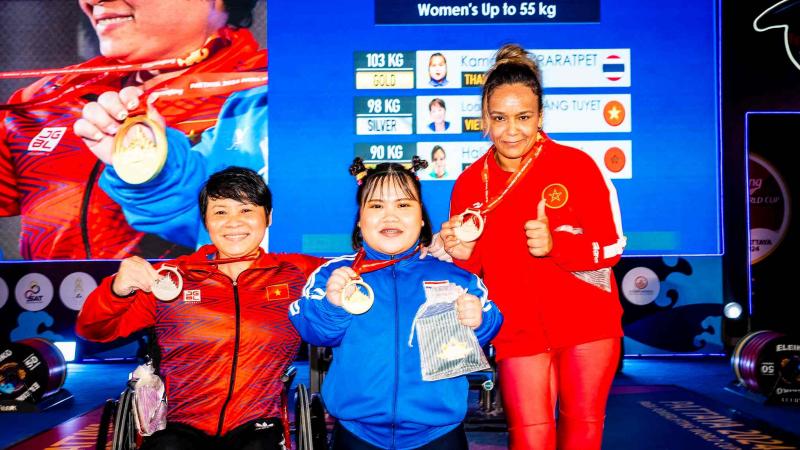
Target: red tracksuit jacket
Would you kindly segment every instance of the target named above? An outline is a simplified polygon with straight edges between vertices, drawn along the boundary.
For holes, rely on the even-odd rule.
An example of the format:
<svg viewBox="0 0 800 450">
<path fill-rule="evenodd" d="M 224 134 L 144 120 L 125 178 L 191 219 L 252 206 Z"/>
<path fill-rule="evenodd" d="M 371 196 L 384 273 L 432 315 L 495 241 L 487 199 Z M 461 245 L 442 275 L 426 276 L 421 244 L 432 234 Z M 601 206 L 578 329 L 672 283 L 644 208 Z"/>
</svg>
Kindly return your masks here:
<svg viewBox="0 0 800 450">
<path fill-rule="evenodd" d="M 210 435 L 223 435 L 240 425 L 257 418 L 280 418 L 282 384 L 280 377 L 296 356 L 301 339 L 288 319 L 288 305 L 299 298 L 307 277 L 323 260 L 312 256 L 262 253 L 257 260 L 234 281 L 213 266 L 191 264 L 209 259 L 217 250 L 209 244 L 194 253 L 163 264 L 185 266 L 183 292 L 173 302 L 159 302 L 151 294 L 138 291 L 130 297 L 119 298 L 110 290 L 114 276 L 106 278 L 88 297 L 78 317 L 76 328 L 77 334 L 89 340 L 105 342 L 126 336 L 140 329 L 155 325 L 157 341 L 162 353 L 160 372 L 166 383 L 168 399 L 168 421 L 190 425 Z"/>
<path fill-rule="evenodd" d="M 619 259 L 626 241 L 622 233 L 616 189 L 602 174 L 590 156 L 579 150 L 558 144 L 547 138 L 540 153 L 527 174 L 486 217 L 484 230 L 470 259 L 456 263 L 481 276 L 492 294 L 493 300 L 504 313 L 504 324 L 494 341 L 498 358 L 530 355 L 556 348 L 622 335 L 621 318 L 622 310 L 613 273 L 610 269 Z M 485 184 L 481 176 L 487 156 L 490 200 L 502 192 L 511 173 L 502 170 L 488 151 L 459 176 L 454 187 L 451 202 L 451 215 L 459 214 L 476 202 L 485 202 Z M 547 257 L 533 257 L 528 250 L 524 227 L 525 221 L 537 219 L 537 205 L 543 197 L 547 202 L 546 212 L 553 241 L 552 251 Z"/>
</svg>

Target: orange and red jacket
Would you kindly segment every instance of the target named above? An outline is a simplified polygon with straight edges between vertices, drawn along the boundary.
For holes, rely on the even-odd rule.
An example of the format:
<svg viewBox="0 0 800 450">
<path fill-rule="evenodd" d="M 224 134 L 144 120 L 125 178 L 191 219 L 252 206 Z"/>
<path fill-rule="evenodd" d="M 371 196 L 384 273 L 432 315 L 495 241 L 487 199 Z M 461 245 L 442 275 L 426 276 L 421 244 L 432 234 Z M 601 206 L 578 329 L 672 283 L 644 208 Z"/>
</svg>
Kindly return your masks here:
<svg viewBox="0 0 800 450">
<path fill-rule="evenodd" d="M 287 317 L 289 304 L 299 298 L 307 277 L 324 260 L 306 255 L 261 253 L 257 260 L 234 280 L 206 262 L 216 254 L 216 247 L 208 244 L 194 253 L 162 264 L 179 267 L 183 275 L 183 289 L 178 298 L 170 302 L 157 301 L 152 294 L 139 291 L 128 297 L 118 297 L 111 290 L 114 276 L 107 277 L 88 297 L 77 319 L 76 333 L 87 340 L 106 342 L 121 338 L 146 327 L 155 326 L 156 341 L 161 351 L 160 374 L 165 379 L 168 401 L 168 421 L 189 425 L 213 436 L 223 435 L 240 425 L 260 418 L 281 418 L 281 395 L 283 384 L 280 377 L 296 357 L 301 339 Z"/>
</svg>

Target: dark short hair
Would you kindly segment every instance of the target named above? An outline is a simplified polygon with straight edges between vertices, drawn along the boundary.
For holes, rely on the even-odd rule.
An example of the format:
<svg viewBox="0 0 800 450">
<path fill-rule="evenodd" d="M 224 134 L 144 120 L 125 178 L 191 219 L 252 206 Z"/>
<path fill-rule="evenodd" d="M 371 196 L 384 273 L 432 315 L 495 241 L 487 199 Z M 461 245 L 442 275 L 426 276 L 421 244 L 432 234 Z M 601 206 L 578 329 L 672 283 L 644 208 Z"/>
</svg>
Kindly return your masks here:
<svg viewBox="0 0 800 450">
<path fill-rule="evenodd" d="M 432 161 L 435 155 L 438 151 L 441 151 L 446 158 L 446 153 L 443 147 L 442 146 L 437 144 L 432 148 L 431 155 L 431 159 Z"/>
<path fill-rule="evenodd" d="M 253 22 L 253 10 L 259 0 L 223 0 L 225 9 L 228 14 L 227 24 L 238 28 L 247 28 L 251 26 Z"/>
<path fill-rule="evenodd" d="M 412 162 L 412 168 L 408 169 L 399 163 L 382 163 L 371 169 L 366 169 L 366 174 L 362 179 L 356 193 L 357 210 L 351 240 L 353 248 L 358 251 L 363 245 L 363 237 L 358 225 L 361 209 L 375 192 L 380 192 L 385 185 L 395 185 L 409 198 L 416 200 L 420 203 L 423 225 L 420 232 L 420 245 L 427 246 L 431 245 L 433 235 L 430 218 L 422 199 L 421 183 L 416 175 L 416 169 L 427 167 L 427 163 L 416 156 Z M 357 162 L 353 165 L 360 164 L 363 169 L 363 164 L 358 157 Z M 350 173 L 355 175 L 352 165 Z"/>
<path fill-rule="evenodd" d="M 204 225 L 209 199 L 229 199 L 264 207 L 267 216 L 272 210 L 272 193 L 260 175 L 252 169 L 232 166 L 212 174 L 203 186 L 198 197 L 201 219 Z"/>
<path fill-rule="evenodd" d="M 429 58 L 429 67 L 434 57 L 440 57 L 445 61 L 445 65 L 447 62 L 446 57 L 440 52 L 436 52 L 432 54 L 431 54 Z"/>
<path fill-rule="evenodd" d="M 433 98 L 429 103 L 429 111 L 430 111 L 434 105 L 437 105 L 444 109 L 446 109 L 445 101 L 443 99 L 439 98 Z"/>
</svg>

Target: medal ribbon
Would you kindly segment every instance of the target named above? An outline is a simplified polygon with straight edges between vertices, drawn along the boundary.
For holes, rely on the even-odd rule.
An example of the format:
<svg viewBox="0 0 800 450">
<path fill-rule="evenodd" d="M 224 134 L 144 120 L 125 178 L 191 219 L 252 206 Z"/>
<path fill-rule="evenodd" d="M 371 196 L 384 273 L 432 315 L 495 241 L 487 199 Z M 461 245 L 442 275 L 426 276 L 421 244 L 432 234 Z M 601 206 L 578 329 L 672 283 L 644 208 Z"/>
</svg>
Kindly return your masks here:
<svg viewBox="0 0 800 450">
<path fill-rule="evenodd" d="M 244 261 L 252 261 L 258 259 L 262 254 L 261 250 L 255 254 L 232 258 L 215 259 L 203 261 L 180 262 L 174 265 L 180 272 L 188 276 L 191 271 L 204 268 L 207 266 L 211 266 L 227 264 Z M 209 277 L 210 273 L 209 271 L 205 277 L 191 277 L 195 281 L 199 281 Z"/>
<path fill-rule="evenodd" d="M 52 75 L 75 75 L 88 74 L 123 73 L 141 71 L 158 71 L 170 69 L 184 68 L 194 64 L 203 60 L 208 57 L 208 49 L 204 47 L 193 52 L 186 58 L 176 58 L 160 60 L 145 63 L 131 64 L 117 64 L 103 65 L 91 67 L 69 67 L 50 69 L 40 69 L 17 71 L 0 72 L 0 79 L 31 78 L 39 78 Z"/>
<path fill-rule="evenodd" d="M 358 274 L 367 273 L 379 270 L 388 267 L 401 261 L 409 258 L 415 254 L 419 248 L 419 245 L 413 251 L 400 258 L 385 260 L 365 260 L 366 253 L 363 248 L 358 251 L 353 262 L 352 269 Z"/>
<path fill-rule="evenodd" d="M 228 48 L 228 53 L 237 54 L 241 50 L 254 44 L 241 37 L 234 38 L 238 32 L 224 27 L 216 34 L 207 40 L 203 47 L 190 53 L 186 58 L 176 58 L 136 64 L 98 65 L 87 67 L 68 67 L 64 68 L 9 72 L 0 72 L 0 79 L 15 78 L 40 77 L 50 75 L 96 75 L 83 82 L 66 84 L 50 93 L 40 96 L 33 100 L 19 103 L 0 104 L 0 110 L 11 110 L 45 106 L 56 102 L 70 94 L 74 95 L 94 87 L 114 74 L 127 73 L 143 70 L 149 71 L 188 68 L 209 58 L 222 49 Z M 156 83 L 151 90 L 153 94 L 164 90 L 153 101 L 162 96 L 183 95 L 186 90 L 196 91 L 190 97 L 223 94 L 267 83 L 266 72 L 236 72 L 235 67 L 223 67 L 210 61 L 202 74 L 198 74 L 193 77 L 187 77 L 188 81 L 156 90 L 170 81 Z M 221 62 L 228 66 L 233 62 L 226 59 Z M 266 53 L 263 58 L 266 67 Z"/>
<path fill-rule="evenodd" d="M 145 114 L 147 105 L 152 105 L 161 98 L 178 97 L 182 99 L 220 95 L 268 84 L 268 76 L 266 72 L 232 72 L 230 73 L 217 73 L 213 74 L 203 73 L 192 76 L 181 77 L 181 82 L 172 84 L 169 88 L 150 91 L 145 91 L 146 102 L 142 102 L 139 107 L 131 111 L 128 115 L 133 116 Z"/>
<path fill-rule="evenodd" d="M 488 162 L 489 158 L 493 156 L 496 151 L 494 146 L 490 149 L 489 154 L 484 161 L 482 176 L 484 183 L 485 202 L 480 208 L 478 212 L 484 216 L 498 206 L 508 192 L 521 181 L 530 170 L 534 161 L 542 150 L 546 137 L 542 137 L 544 133 L 539 133 L 533 146 L 524 157 L 519 166 L 506 182 L 506 186 L 500 194 L 489 200 L 489 177 Z"/>
<path fill-rule="evenodd" d="M 254 256 L 253 254 L 241 257 L 229 258 L 215 259 L 203 261 L 195 261 L 183 263 L 178 264 L 179 268 L 186 270 L 190 270 L 196 266 L 199 267 L 215 265 L 220 265 L 227 264 L 244 261 L 250 261 L 258 259 L 261 255 L 261 252 L 257 252 Z"/>
</svg>

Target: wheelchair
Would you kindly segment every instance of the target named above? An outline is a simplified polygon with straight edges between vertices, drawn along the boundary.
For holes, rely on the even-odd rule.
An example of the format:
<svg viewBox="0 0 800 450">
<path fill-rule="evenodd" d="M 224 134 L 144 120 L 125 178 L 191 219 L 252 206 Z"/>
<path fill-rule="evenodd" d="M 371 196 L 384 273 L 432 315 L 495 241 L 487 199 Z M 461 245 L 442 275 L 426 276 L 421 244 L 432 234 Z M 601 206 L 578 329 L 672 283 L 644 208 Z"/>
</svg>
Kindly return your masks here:
<svg viewBox="0 0 800 450">
<path fill-rule="evenodd" d="M 295 395 L 295 419 L 293 428 L 289 420 L 289 392 L 297 372 L 297 367 L 290 366 L 281 377 L 284 387 L 282 394 L 282 418 L 284 423 L 291 426 L 285 427 L 284 436 L 288 448 L 294 435 L 297 450 L 327 450 L 327 432 L 325 422 L 325 412 L 318 394 L 310 394 L 304 384 L 298 385 Z M 139 434 L 136 424 L 134 401 L 136 379 L 126 382 L 125 388 L 118 399 L 110 399 L 106 401 L 102 412 L 95 446 L 96 450 L 104 450 L 108 448 L 110 430 L 111 434 L 110 449 L 115 450 L 136 450 L 142 443 L 143 437 Z"/>
</svg>

